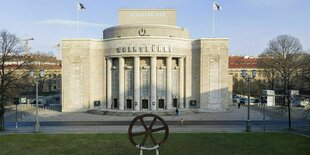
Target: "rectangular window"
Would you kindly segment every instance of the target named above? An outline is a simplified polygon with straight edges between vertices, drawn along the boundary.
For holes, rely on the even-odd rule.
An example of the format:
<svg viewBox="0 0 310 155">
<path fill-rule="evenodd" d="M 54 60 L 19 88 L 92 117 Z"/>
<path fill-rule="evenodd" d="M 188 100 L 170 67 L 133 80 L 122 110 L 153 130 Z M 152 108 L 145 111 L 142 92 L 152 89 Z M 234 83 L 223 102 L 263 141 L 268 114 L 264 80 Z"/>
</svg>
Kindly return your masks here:
<svg viewBox="0 0 310 155">
<path fill-rule="evenodd" d="M 158 69 L 157 72 L 157 96 L 160 97 L 165 97 L 166 95 L 166 68 L 162 68 L 164 69 Z"/>
<path fill-rule="evenodd" d="M 118 76 L 119 71 L 117 70 L 112 70 L 112 96 L 117 97 L 119 94 L 119 74 Z"/>
<path fill-rule="evenodd" d="M 128 96 L 133 96 L 133 69 L 126 69 L 125 72 L 125 82 L 126 80 L 125 85 L 125 91 L 126 91 L 125 95 Z"/>
<path fill-rule="evenodd" d="M 142 69 L 141 72 L 141 85 L 142 89 L 141 92 L 141 96 L 149 96 L 149 81 L 150 83 L 149 77 L 150 79 L 149 73 L 150 75 L 150 70 L 148 69 Z"/>
<path fill-rule="evenodd" d="M 178 96 L 179 88 L 179 77 L 178 79 L 179 75 L 179 71 L 177 67 L 176 69 L 172 69 L 172 95 L 174 96 Z"/>
</svg>

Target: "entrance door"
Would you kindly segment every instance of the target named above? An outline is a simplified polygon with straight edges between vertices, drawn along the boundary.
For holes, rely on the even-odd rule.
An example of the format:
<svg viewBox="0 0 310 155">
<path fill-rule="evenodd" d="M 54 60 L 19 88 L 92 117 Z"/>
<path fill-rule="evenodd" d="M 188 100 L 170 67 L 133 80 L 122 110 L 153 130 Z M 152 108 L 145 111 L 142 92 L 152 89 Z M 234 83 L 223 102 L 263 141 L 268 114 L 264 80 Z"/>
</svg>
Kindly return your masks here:
<svg viewBox="0 0 310 155">
<path fill-rule="evenodd" d="M 127 109 L 132 109 L 132 100 L 131 99 L 127 99 L 126 101 L 127 107 L 126 105 Z"/>
<path fill-rule="evenodd" d="M 142 109 L 146 109 L 147 111 L 148 107 L 148 100 L 146 99 L 142 99 Z"/>
<path fill-rule="evenodd" d="M 159 108 L 160 109 L 164 109 L 164 99 L 159 99 L 158 109 Z"/>
<path fill-rule="evenodd" d="M 116 109 L 118 108 L 118 103 L 117 98 L 114 98 L 113 101 L 113 108 Z"/>
<path fill-rule="evenodd" d="M 173 99 L 173 106 L 176 107 L 177 107 L 177 99 L 175 99 L 177 98 Z"/>
</svg>

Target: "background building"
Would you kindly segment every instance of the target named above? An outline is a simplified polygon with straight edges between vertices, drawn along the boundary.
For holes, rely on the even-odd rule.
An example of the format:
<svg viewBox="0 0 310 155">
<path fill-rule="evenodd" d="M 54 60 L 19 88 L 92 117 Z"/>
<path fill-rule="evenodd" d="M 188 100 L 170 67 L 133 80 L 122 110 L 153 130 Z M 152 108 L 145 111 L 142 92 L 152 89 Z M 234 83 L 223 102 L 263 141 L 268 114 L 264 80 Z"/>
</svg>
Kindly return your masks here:
<svg viewBox="0 0 310 155">
<path fill-rule="evenodd" d="M 56 57 L 39 54 L 33 54 L 29 56 L 33 57 L 32 58 L 32 60 L 29 65 L 29 68 L 34 69 L 34 72 L 38 73 L 40 70 L 44 70 L 45 74 L 45 76 L 42 80 L 42 88 L 41 92 L 48 94 L 49 93 L 60 93 L 61 87 L 61 70 L 62 66 L 61 64 L 61 60 L 56 59 Z"/>
<path fill-rule="evenodd" d="M 84 111 L 95 108 L 102 109 L 133 110 L 137 111 L 142 110 L 170 110 L 176 108 L 198 108 L 211 111 L 222 111 L 226 109 L 227 104 L 231 101 L 230 97 L 232 80 L 228 75 L 228 39 L 224 38 L 211 38 L 191 39 L 188 30 L 182 27 L 176 26 L 176 10 L 172 9 L 121 9 L 119 12 L 119 25 L 103 30 L 103 40 L 89 39 L 62 39 L 63 74 L 62 83 L 62 111 Z"/>
<path fill-rule="evenodd" d="M 242 80 L 243 78 L 241 74 L 241 73 L 243 69 L 247 70 L 247 74 L 251 74 L 252 69 L 257 71 L 257 76 L 256 74 L 255 80 L 266 81 L 267 79 L 266 74 L 265 76 L 264 70 L 263 68 L 259 68 L 257 63 L 257 59 L 256 57 L 248 56 L 229 56 L 229 75 L 231 75 L 238 80 Z"/>
<path fill-rule="evenodd" d="M 13 98 L 17 98 L 24 97 L 28 98 L 30 104 L 30 100 L 35 98 L 35 82 L 34 84 L 35 79 L 30 77 L 29 72 L 30 70 L 34 70 L 35 74 L 35 77 L 37 77 L 40 70 L 44 70 L 45 76 L 39 80 L 39 96 L 45 96 L 58 95 L 58 104 L 60 103 L 59 98 L 60 98 L 61 84 L 61 60 L 58 60 L 54 57 L 43 54 L 25 54 L 12 58 L 4 63 L 4 68 L 6 73 L 10 73 L 10 78 L 16 79 L 14 86 L 8 89 L 8 100 L 12 100 L 8 104 L 14 103 L 13 102 Z"/>
</svg>

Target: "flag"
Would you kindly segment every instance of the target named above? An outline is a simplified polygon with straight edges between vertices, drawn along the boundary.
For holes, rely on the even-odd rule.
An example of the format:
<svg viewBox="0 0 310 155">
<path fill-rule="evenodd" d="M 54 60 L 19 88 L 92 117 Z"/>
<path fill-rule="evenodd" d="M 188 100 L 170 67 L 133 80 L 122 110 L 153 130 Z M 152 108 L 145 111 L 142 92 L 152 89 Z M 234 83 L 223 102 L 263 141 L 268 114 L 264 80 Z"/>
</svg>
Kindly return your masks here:
<svg viewBox="0 0 310 155">
<path fill-rule="evenodd" d="M 82 11 L 86 10 L 86 9 L 82 3 L 78 2 L 78 10 L 80 11 Z"/>
<path fill-rule="evenodd" d="M 215 2 L 213 4 L 213 10 L 220 11 L 222 9 L 220 5 Z"/>
</svg>

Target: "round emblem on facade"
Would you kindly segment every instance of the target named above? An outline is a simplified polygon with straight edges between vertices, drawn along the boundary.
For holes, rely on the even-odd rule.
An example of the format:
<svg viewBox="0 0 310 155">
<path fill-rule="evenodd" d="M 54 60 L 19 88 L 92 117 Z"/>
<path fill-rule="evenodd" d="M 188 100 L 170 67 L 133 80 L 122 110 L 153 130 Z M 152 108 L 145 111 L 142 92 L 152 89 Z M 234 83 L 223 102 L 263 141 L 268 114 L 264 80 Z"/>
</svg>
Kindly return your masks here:
<svg viewBox="0 0 310 155">
<path fill-rule="evenodd" d="M 138 34 L 141 36 L 145 36 L 146 34 L 146 30 L 142 28 L 138 30 Z"/>
</svg>

